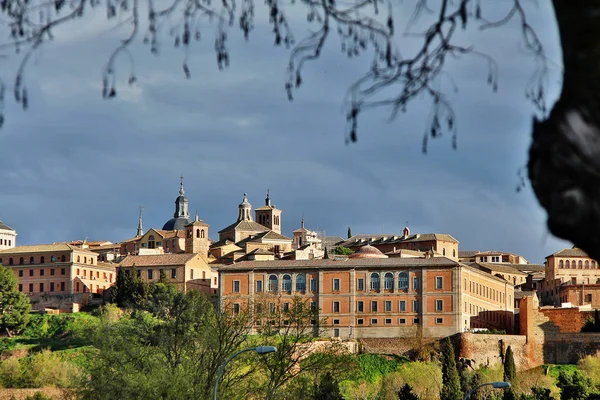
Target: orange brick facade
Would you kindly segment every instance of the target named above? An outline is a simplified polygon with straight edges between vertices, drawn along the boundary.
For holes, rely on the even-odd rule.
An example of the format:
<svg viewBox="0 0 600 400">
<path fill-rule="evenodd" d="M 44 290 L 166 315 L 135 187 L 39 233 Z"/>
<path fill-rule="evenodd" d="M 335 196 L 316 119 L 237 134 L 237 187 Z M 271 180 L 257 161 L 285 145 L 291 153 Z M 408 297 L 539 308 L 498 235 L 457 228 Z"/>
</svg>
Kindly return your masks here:
<svg viewBox="0 0 600 400">
<path fill-rule="evenodd" d="M 505 281 L 478 270 L 442 257 L 430 259 L 367 259 L 339 261 L 322 260 L 300 261 L 244 262 L 219 268 L 221 306 L 239 310 L 243 309 L 252 310 L 254 305 L 271 296 L 272 307 L 286 307 L 296 295 L 319 311 L 319 319 L 324 321 L 323 334 L 327 336 L 339 336 L 345 338 L 394 337 L 409 337 L 419 333 L 426 337 L 443 337 L 475 327 L 486 327 L 513 330 L 513 311 L 512 307 L 513 287 Z M 463 281 L 467 283 L 467 290 L 463 290 Z"/>
</svg>

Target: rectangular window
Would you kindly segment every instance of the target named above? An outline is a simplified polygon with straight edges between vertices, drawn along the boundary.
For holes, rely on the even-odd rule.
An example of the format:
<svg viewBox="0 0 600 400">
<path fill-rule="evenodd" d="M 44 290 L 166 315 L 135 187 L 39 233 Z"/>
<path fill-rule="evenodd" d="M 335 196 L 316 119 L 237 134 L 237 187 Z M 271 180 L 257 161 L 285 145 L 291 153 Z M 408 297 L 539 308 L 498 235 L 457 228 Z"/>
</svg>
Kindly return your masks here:
<svg viewBox="0 0 600 400">
<path fill-rule="evenodd" d="M 357 301 L 357 312 L 364 312 L 364 302 L 362 301 Z"/>
<path fill-rule="evenodd" d="M 340 290 L 340 280 L 339 278 L 335 278 L 334 280 L 333 278 L 333 291 L 335 292 L 339 292 Z"/>
<path fill-rule="evenodd" d="M 61 275 L 65 275 L 66 273 L 66 269 L 65 268 L 61 268 Z"/>
<path fill-rule="evenodd" d="M 386 300 L 385 303 L 385 312 L 392 312 L 392 301 Z"/>
<path fill-rule="evenodd" d="M 55 275 L 55 269 L 50 269 L 50 275 L 53 276 Z"/>
<path fill-rule="evenodd" d="M 334 337 L 338 337 L 340 336 L 340 332 L 339 328 L 335 328 L 334 331 Z"/>
<path fill-rule="evenodd" d="M 358 318 L 357 321 L 357 325 L 363 325 L 364 323 L 364 319 L 362 318 Z"/>
<path fill-rule="evenodd" d="M 338 319 L 333 319 L 333 325 L 338 325 L 340 324 L 340 320 Z"/>
<path fill-rule="evenodd" d="M 418 324 L 416 325 L 420 324 L 420 319 L 418 318 L 414 318 L 413 320 L 413 324 Z"/>
<path fill-rule="evenodd" d="M 233 283 L 233 293 L 239 293 L 240 291 L 240 281 L 238 280 L 234 280 Z"/>
<path fill-rule="evenodd" d="M 33 276 L 34 275 L 34 271 L 35 270 L 31 269 L 29 271 L 29 276 Z"/>
<path fill-rule="evenodd" d="M 238 303 L 234 303 L 233 306 L 233 313 L 235 314 L 239 314 L 240 312 L 240 304 Z"/>
<path fill-rule="evenodd" d="M 53 292 L 55 288 L 55 286 L 54 282 L 51 282 L 50 285 L 50 292 Z"/>
<path fill-rule="evenodd" d="M 441 276 L 436 276 L 435 279 L 435 288 L 438 289 L 443 289 L 443 277 Z"/>
<path fill-rule="evenodd" d="M 34 290 L 34 286 L 31 282 L 29 285 L 29 292 L 33 292 Z"/>
<path fill-rule="evenodd" d="M 39 286 L 39 291 L 42 292 L 44 291 L 44 283 L 40 283 Z"/>
<path fill-rule="evenodd" d="M 404 318 L 399 318 L 399 324 L 406 324 L 406 319 Z"/>
<path fill-rule="evenodd" d="M 402 312 L 406 312 L 406 301 L 402 300 L 400 301 L 399 302 L 399 311 Z"/>
<path fill-rule="evenodd" d="M 177 275 L 177 271 L 176 268 L 172 268 L 171 271 L 171 278 L 174 279 L 175 279 Z"/>
<path fill-rule="evenodd" d="M 269 313 L 273 314 L 274 313 L 276 312 L 276 304 L 272 302 L 270 303 L 269 304 Z"/>
<path fill-rule="evenodd" d="M 340 311 L 340 305 L 339 301 L 333 301 L 333 312 L 335 313 L 339 313 Z"/>
<path fill-rule="evenodd" d="M 420 312 L 420 304 L 418 300 L 414 300 L 413 303 L 413 312 Z"/>
<path fill-rule="evenodd" d="M 364 291 L 364 279 L 362 278 L 358 278 L 357 281 L 357 291 Z"/>
<path fill-rule="evenodd" d="M 311 292 L 316 292 L 317 290 L 317 283 L 316 279 L 312 278 L 310 280 L 310 288 Z"/>
<path fill-rule="evenodd" d="M 18 286 L 18 291 L 21 292 L 23 291 L 23 286 L 24 285 L 20 284 Z"/>
<path fill-rule="evenodd" d="M 24 272 L 23 270 L 19 270 L 18 275 L 19 277 L 23 277 L 24 273 Z"/>
<path fill-rule="evenodd" d="M 376 318 L 372 318 L 371 321 L 371 325 L 375 325 L 378 324 L 378 319 Z"/>
<path fill-rule="evenodd" d="M 371 312 L 377 312 L 378 310 L 378 302 L 374 300 L 372 301 L 371 302 Z"/>
<path fill-rule="evenodd" d="M 419 290 L 420 288 L 420 278 L 418 277 L 413 277 L 413 290 Z"/>
<path fill-rule="evenodd" d="M 436 318 L 436 324 L 443 324 L 443 318 Z"/>
<path fill-rule="evenodd" d="M 263 281 L 261 280 L 257 281 L 256 282 L 256 291 L 257 293 L 261 293 L 263 290 Z"/>
<path fill-rule="evenodd" d="M 289 308 L 289 303 L 286 302 L 282 304 L 282 311 L 286 313 L 289 313 L 290 307 Z"/>
<path fill-rule="evenodd" d="M 385 324 L 388 325 L 392 323 L 392 319 L 390 318 L 386 318 L 384 321 Z"/>
<path fill-rule="evenodd" d="M 65 282 L 61 282 L 60 285 L 60 289 L 61 291 L 65 291 Z"/>
<path fill-rule="evenodd" d="M 44 276 L 45 270 L 44 269 L 40 269 L 40 276 Z"/>
<path fill-rule="evenodd" d="M 152 269 L 148 269 L 147 273 L 148 279 L 148 280 L 152 280 L 153 278 L 153 271 Z"/>
<path fill-rule="evenodd" d="M 190 269 L 190 280 L 193 280 L 194 278 L 194 270 L 192 269 Z M 105 275 L 105 280 L 106 278 L 106 273 Z"/>
<path fill-rule="evenodd" d="M 436 311 L 443 311 L 443 300 L 436 300 Z"/>
<path fill-rule="evenodd" d="M 317 310 L 317 303 L 313 301 L 311 301 L 310 304 L 310 311 L 312 312 L 316 312 Z"/>
</svg>

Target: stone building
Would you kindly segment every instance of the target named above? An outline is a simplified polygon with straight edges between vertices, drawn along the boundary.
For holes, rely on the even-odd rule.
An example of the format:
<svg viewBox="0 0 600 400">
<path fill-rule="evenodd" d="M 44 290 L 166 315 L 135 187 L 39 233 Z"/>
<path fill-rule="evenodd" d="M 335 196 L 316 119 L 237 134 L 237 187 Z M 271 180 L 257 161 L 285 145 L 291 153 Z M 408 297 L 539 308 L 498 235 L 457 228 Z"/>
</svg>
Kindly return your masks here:
<svg viewBox="0 0 600 400">
<path fill-rule="evenodd" d="M 55 244 L 22 246 L 0 251 L 0 263 L 11 269 L 18 279 L 18 290 L 27 294 L 32 302 L 34 309 L 57 308 L 68 311 L 78 310 L 78 306 L 89 303 L 89 294 L 100 294 L 114 283 L 116 276 L 115 267 L 109 264 L 99 263 L 97 254 L 87 249 L 80 248 L 64 243 Z"/>
<path fill-rule="evenodd" d="M 578 300 L 574 305 L 581 305 L 585 304 L 588 298 L 594 299 L 593 291 L 596 284 L 600 284 L 600 270 L 596 261 L 590 258 L 583 250 L 574 247 L 569 249 L 563 249 L 546 257 L 545 267 L 545 277 L 541 302 L 544 305 L 549 305 L 560 306 L 561 302 L 567 299 Z M 581 295 L 573 295 L 579 291 Z M 586 285 L 588 291 L 584 293 Z"/>
<path fill-rule="evenodd" d="M 319 311 L 319 318 L 325 318 L 324 335 L 348 338 L 389 337 L 414 337 L 419 332 L 425 337 L 443 337 L 474 328 L 513 329 L 513 285 L 503 279 L 445 257 L 413 258 L 389 258 L 373 246 L 366 245 L 360 247 L 356 254 L 345 260 L 304 260 L 246 261 L 219 267 L 220 283 L 219 287 L 221 306 L 234 310 L 248 309 L 252 311 L 254 303 L 268 301 L 270 307 L 286 307 L 297 295 Z"/>
<path fill-rule="evenodd" d="M 10 249 L 16 247 L 16 238 L 17 234 L 15 230 L 10 227 L 6 225 L 0 220 L 0 250 Z"/>
<path fill-rule="evenodd" d="M 423 251 L 421 252 L 433 251 L 434 256 L 442 256 L 457 261 L 459 253 L 458 247 L 459 243 L 455 238 L 448 234 L 439 234 L 435 233 L 425 234 L 411 234 L 410 229 L 406 226 L 403 231 L 402 235 L 388 234 L 376 234 L 372 235 L 366 234 L 355 235 L 337 245 L 349 248 L 356 251 L 361 247 L 367 245 L 374 246 L 384 253 L 394 253 L 401 249 Z"/>
</svg>

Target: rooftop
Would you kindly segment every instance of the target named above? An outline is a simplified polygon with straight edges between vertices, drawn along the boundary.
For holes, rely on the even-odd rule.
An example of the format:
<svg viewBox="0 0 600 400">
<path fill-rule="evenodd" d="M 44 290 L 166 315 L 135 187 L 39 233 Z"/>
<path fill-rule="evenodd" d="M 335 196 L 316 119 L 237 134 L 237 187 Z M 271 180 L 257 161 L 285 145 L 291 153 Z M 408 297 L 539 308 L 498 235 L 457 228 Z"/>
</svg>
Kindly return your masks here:
<svg viewBox="0 0 600 400">
<path fill-rule="evenodd" d="M 42 244 L 32 245 L 18 246 L 13 248 L 0 251 L 0 254 L 13 254 L 36 253 L 46 252 L 69 251 L 76 251 L 79 253 L 87 253 L 93 255 L 97 255 L 97 254 L 87 249 L 81 249 L 81 248 L 64 243 L 55 243 L 53 244 Z"/>
<path fill-rule="evenodd" d="M 578 248 L 574 247 L 572 248 L 567 248 L 560 250 L 557 252 L 552 254 L 551 256 L 568 257 L 584 257 L 589 258 L 589 255 L 584 251 Z"/>
<path fill-rule="evenodd" d="M 196 254 L 189 254 L 186 253 L 182 254 L 171 254 L 149 255 L 128 255 L 119 265 L 123 267 L 131 267 L 135 266 L 139 267 L 154 266 L 179 266 L 184 265 L 189 261 L 197 256 Z"/>
<path fill-rule="evenodd" d="M 1 221 L 0 222 L 0 230 L 9 230 L 13 231 L 15 230 L 10 227 L 6 225 Z"/>
<path fill-rule="evenodd" d="M 457 243 L 459 242 L 449 234 L 427 233 L 429 234 L 413 234 L 405 237 L 401 235 L 387 234 L 379 234 L 373 235 L 365 234 L 355 235 L 339 244 L 340 246 L 349 247 L 361 246 L 366 244 L 375 245 L 388 244 L 411 243 L 427 241 L 443 241 Z"/>
</svg>

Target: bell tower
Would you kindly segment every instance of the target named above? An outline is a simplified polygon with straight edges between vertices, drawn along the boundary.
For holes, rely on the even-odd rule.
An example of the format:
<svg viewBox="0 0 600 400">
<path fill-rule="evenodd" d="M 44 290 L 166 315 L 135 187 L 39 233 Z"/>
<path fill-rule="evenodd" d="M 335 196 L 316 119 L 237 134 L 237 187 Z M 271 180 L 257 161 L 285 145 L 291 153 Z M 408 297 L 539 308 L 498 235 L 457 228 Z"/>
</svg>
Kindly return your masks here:
<svg viewBox="0 0 600 400">
<path fill-rule="evenodd" d="M 256 222 L 262 225 L 276 233 L 281 234 L 281 218 L 282 210 L 277 209 L 274 205 L 271 204 L 270 193 L 267 189 L 267 194 L 265 200 L 265 205 L 255 210 Z"/>
<path fill-rule="evenodd" d="M 199 219 L 197 213 L 194 221 L 185 226 L 185 253 L 192 254 L 200 254 L 203 259 L 207 262 L 209 247 L 209 241 L 208 234 L 210 225 Z"/>
</svg>

